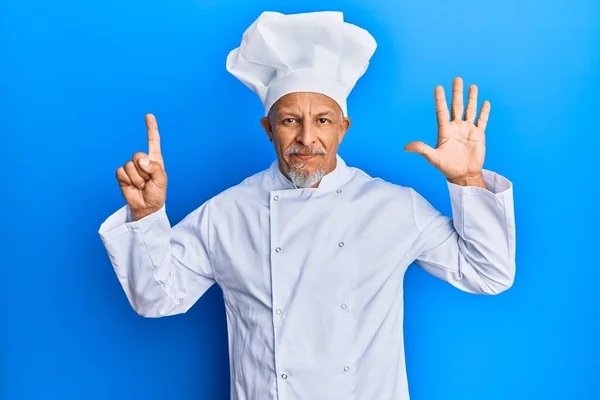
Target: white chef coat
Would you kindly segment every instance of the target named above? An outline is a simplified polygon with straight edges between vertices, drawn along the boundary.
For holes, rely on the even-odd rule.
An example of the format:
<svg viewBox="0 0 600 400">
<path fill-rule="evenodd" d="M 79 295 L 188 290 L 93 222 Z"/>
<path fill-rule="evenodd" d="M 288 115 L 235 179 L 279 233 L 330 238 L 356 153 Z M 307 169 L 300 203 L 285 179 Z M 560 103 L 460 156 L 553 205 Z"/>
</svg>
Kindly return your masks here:
<svg viewBox="0 0 600 400">
<path fill-rule="evenodd" d="M 453 218 L 442 215 L 413 189 L 390 183 L 345 164 L 338 155 L 336 169 L 323 178 L 318 188 L 296 188 L 280 171 L 277 163 L 207 201 L 171 228 L 164 208 L 133 223 L 126 205 L 104 221 L 99 232 L 118 278 L 133 309 L 144 317 L 161 317 L 185 312 L 216 282 L 223 291 L 227 318 L 232 400 L 405 400 L 409 398 L 403 343 L 403 277 L 411 262 L 464 291 L 494 295 L 511 287 L 515 273 L 515 230 L 511 181 L 486 169 L 482 174 L 489 189 L 459 186 L 448 182 Z"/>
</svg>

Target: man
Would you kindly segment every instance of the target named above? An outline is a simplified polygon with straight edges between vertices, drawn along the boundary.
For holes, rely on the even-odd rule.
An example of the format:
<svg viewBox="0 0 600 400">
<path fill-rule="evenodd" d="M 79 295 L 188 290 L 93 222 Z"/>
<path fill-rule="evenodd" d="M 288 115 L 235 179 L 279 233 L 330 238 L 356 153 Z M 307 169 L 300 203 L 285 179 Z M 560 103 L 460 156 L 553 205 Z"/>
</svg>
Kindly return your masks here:
<svg viewBox="0 0 600 400">
<path fill-rule="evenodd" d="M 515 275 L 515 238 L 511 182 L 483 168 L 485 148 L 484 132 L 491 104 L 485 101 L 476 120 L 477 88 L 471 85 L 463 119 L 463 82 L 458 78 L 454 81 L 451 117 L 442 87 L 434 89 L 440 137 L 435 150 L 421 142 L 408 143 L 405 150 L 422 154 L 447 178 L 454 219 L 442 215 L 412 189 L 389 183 L 346 165 L 336 151 L 350 125 L 345 97 L 365 71 L 377 44 L 368 32 L 344 22 L 341 13 L 326 12 L 291 15 L 263 13 L 244 34 L 241 46 L 230 53 L 226 68 L 259 96 L 266 110 L 261 122 L 275 149 L 278 159 L 268 168 L 205 202 L 172 228 L 165 212 L 167 179 L 156 120 L 151 114 L 146 117 L 150 153 L 137 153 L 116 174 L 127 205 L 106 220 L 99 231 L 131 306 L 143 317 L 162 317 L 186 312 L 215 282 L 222 288 L 226 307 L 230 354 L 231 390 L 232 399 L 380 400 L 409 398 L 403 347 L 403 277 L 411 262 L 462 290 L 473 293 L 498 294 L 511 286 Z"/>
</svg>

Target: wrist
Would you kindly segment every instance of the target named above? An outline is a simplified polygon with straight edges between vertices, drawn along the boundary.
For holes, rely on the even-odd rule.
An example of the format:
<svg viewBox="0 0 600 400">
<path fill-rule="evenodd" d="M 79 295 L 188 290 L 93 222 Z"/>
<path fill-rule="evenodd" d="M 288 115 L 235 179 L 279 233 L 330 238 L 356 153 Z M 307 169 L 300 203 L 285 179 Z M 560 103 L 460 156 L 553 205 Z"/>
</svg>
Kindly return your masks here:
<svg viewBox="0 0 600 400">
<path fill-rule="evenodd" d="M 476 175 L 456 178 L 448 179 L 448 181 L 454 184 L 461 186 L 473 186 L 482 188 L 487 189 L 487 186 L 483 178 L 481 173 Z"/>
<path fill-rule="evenodd" d="M 132 209 L 131 216 L 132 222 L 138 221 L 158 211 L 158 208 L 157 210 L 151 209 L 144 209 L 146 210 L 134 211 Z"/>
</svg>

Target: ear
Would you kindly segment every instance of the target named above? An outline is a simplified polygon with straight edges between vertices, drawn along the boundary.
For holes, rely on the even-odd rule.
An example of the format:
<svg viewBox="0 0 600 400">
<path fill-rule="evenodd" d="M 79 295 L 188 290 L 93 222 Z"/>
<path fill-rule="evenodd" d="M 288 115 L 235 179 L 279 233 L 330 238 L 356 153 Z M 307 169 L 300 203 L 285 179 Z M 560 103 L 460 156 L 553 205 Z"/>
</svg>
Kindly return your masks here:
<svg viewBox="0 0 600 400">
<path fill-rule="evenodd" d="M 261 125 L 268 137 L 270 142 L 273 142 L 273 137 L 272 126 L 270 120 L 268 116 L 264 116 L 260 121 Z"/>
<path fill-rule="evenodd" d="M 343 117 L 340 125 L 339 142 L 341 144 L 343 139 L 351 124 L 351 122 L 350 118 L 346 117 Z"/>
</svg>

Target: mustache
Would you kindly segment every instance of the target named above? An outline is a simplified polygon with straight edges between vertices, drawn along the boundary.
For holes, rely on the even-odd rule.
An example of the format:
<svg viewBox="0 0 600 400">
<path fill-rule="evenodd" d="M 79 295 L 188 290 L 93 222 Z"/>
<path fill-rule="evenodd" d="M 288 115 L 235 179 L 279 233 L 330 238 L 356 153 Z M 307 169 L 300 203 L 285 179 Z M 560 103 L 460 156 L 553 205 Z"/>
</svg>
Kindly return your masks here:
<svg viewBox="0 0 600 400">
<path fill-rule="evenodd" d="M 300 145 L 294 145 L 286 150 L 286 155 L 326 155 L 327 153 L 324 149 L 320 148 L 312 148 Z"/>
</svg>

